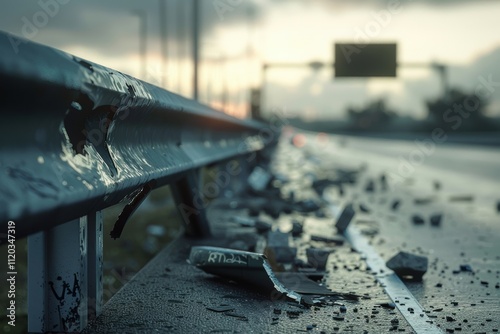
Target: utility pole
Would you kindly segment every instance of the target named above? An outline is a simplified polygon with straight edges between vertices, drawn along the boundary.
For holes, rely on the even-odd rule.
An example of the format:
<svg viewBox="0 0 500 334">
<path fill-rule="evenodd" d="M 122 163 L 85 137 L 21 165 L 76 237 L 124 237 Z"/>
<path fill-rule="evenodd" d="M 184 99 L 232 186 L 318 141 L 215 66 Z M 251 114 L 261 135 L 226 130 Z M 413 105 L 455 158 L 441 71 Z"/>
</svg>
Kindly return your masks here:
<svg viewBox="0 0 500 334">
<path fill-rule="evenodd" d="M 131 13 L 139 18 L 139 51 L 141 58 L 141 76 L 142 80 L 147 80 L 147 15 L 145 11 L 141 10 L 133 10 Z"/>
<path fill-rule="evenodd" d="M 185 14 L 183 9 L 184 7 L 184 0 L 177 0 L 176 6 L 177 5 L 176 21 L 177 47 L 177 93 L 180 94 L 182 85 L 181 76 L 182 78 L 181 71 L 181 67 L 183 55 L 183 47 L 184 47 L 182 31 L 185 27 L 180 26 L 185 22 L 184 19 Z"/>
<path fill-rule="evenodd" d="M 167 31 L 167 0 L 159 0 L 160 30 L 160 35 L 161 57 L 161 86 L 165 89 L 167 84 L 168 66 L 168 61 L 167 63 L 168 55 L 168 45 L 167 40 L 168 36 Z"/>
<path fill-rule="evenodd" d="M 193 36 L 192 40 L 193 44 L 192 46 L 193 50 L 193 99 L 198 101 L 199 95 L 198 91 L 199 69 L 199 30 L 200 24 L 199 20 L 200 20 L 199 14 L 200 0 L 193 0 Z"/>
</svg>

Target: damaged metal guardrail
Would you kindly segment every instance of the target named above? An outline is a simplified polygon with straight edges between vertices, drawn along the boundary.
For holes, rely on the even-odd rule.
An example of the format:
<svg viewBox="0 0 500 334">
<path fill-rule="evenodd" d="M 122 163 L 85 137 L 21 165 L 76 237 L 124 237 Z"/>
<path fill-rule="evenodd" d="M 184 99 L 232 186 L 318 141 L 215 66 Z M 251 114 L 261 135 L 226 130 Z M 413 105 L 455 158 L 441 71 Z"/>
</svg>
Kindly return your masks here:
<svg viewBox="0 0 500 334">
<path fill-rule="evenodd" d="M 239 156 L 242 164 L 252 160 L 247 156 L 274 144 L 278 136 L 269 136 L 269 128 L 255 121 L 236 119 L 203 105 L 111 69 L 87 61 L 57 50 L 0 32 L 0 79 L 2 121 L 0 125 L 0 229 L 7 232 L 8 221 L 14 221 L 17 238 L 28 236 L 29 255 L 28 264 L 28 308 L 30 332 L 63 331 L 79 331 L 85 327 L 88 319 L 99 313 L 102 303 L 102 224 L 100 210 L 115 204 L 131 194 L 137 194 L 119 219 L 112 236 L 119 236 L 126 220 L 151 189 L 168 184 L 172 185 L 177 203 L 192 208 L 199 188 L 197 170 L 202 167 Z M 209 234 L 209 228 L 202 209 L 182 214 L 190 234 Z"/>
</svg>

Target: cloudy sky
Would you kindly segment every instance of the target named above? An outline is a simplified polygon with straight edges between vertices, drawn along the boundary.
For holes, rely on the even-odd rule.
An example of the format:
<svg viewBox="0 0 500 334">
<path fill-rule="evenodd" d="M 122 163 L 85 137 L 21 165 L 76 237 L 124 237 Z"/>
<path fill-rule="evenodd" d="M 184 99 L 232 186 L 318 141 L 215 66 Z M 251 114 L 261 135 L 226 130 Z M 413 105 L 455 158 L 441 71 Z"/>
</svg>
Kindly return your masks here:
<svg viewBox="0 0 500 334">
<path fill-rule="evenodd" d="M 239 0 L 202 0 L 202 69 L 200 87 L 202 101 L 241 117 L 245 114 L 249 88 L 259 86 L 262 80 L 261 64 L 283 62 L 304 63 L 314 60 L 333 62 L 333 42 L 366 40 L 370 42 L 396 42 L 398 46 L 398 61 L 401 65 L 396 79 L 332 79 L 331 68 L 313 72 L 308 68 L 286 69 L 270 68 L 265 75 L 266 109 L 276 108 L 307 118 L 342 118 L 347 105 L 359 105 L 378 97 L 386 97 L 392 106 L 403 114 L 422 118 L 425 114 L 423 101 L 440 93 L 438 75 L 424 65 L 436 61 L 450 66 L 450 78 L 452 85 L 470 89 L 477 85 L 479 76 L 492 75 L 494 80 L 500 81 L 500 19 L 500 1 L 461 0 Z M 41 0 L 36 1 L 11 1 L 4 4 L 0 16 L 0 29 L 42 43 L 47 44 L 135 76 L 187 96 L 191 94 L 191 50 L 192 0 L 107 0 Z M 168 46 L 167 70 L 163 71 L 161 67 L 159 1 L 166 2 Z M 146 14 L 148 51 L 146 75 L 142 75 L 139 50 L 139 27 L 141 20 L 136 11 Z M 500 111 L 500 92 L 495 92 L 491 108 L 493 113 Z M 423 69 L 409 69 L 404 66 L 409 63 L 423 63 Z"/>
</svg>

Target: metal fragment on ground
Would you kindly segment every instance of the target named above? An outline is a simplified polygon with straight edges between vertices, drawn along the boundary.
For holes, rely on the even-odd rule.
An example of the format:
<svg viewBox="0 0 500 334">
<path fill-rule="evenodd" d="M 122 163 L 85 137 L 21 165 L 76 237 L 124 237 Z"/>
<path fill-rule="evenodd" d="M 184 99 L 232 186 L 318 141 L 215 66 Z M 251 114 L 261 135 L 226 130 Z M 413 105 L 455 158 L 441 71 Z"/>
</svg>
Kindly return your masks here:
<svg viewBox="0 0 500 334">
<path fill-rule="evenodd" d="M 327 243 L 331 243 L 336 245 L 341 246 L 344 244 L 345 241 L 346 240 L 340 237 L 328 237 L 316 235 L 311 235 L 311 236 L 310 240 L 313 241 L 323 242 Z"/>
<path fill-rule="evenodd" d="M 212 274 L 261 287 L 267 290 L 275 289 L 279 292 L 300 303 L 301 299 L 300 294 L 285 287 L 276 277 L 264 254 L 234 250 L 225 248 L 206 246 L 192 246 L 188 261 L 189 263 L 206 272 Z"/>
</svg>

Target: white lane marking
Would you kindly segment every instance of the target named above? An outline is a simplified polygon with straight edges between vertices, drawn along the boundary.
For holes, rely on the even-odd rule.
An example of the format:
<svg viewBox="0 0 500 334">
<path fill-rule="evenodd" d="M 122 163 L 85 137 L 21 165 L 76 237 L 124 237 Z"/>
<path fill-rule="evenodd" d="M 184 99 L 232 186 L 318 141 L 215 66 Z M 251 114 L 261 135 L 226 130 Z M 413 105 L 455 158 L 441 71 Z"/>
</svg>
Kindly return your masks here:
<svg viewBox="0 0 500 334">
<path fill-rule="evenodd" d="M 387 294 L 395 304 L 400 312 L 416 333 L 443 333 L 436 325 L 426 314 L 421 306 L 405 285 L 394 272 L 386 267 L 385 262 L 371 245 L 367 241 L 367 240 L 359 231 L 356 227 L 351 225 L 344 234 L 346 238 L 355 249 L 364 256 L 366 262 L 373 272 L 377 272 L 376 277 L 378 281 L 382 286 Z"/>
</svg>

